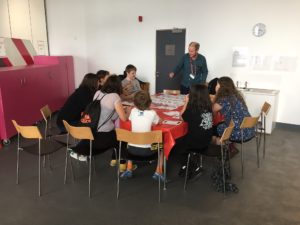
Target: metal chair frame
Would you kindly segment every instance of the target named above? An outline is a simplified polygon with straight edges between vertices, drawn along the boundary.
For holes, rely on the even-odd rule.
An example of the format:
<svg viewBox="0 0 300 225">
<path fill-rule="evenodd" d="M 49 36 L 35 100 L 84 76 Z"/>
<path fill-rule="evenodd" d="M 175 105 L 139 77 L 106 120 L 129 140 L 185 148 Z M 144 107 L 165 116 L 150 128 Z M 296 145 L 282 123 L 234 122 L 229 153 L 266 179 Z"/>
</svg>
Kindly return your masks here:
<svg viewBox="0 0 300 225">
<path fill-rule="evenodd" d="M 268 102 L 265 102 L 262 107 L 260 115 L 261 121 L 261 123 L 259 127 L 258 126 L 258 131 L 260 131 L 259 146 L 261 145 L 262 133 L 263 135 L 263 143 L 264 141 L 263 148 L 263 158 L 265 158 L 266 144 L 266 118 L 270 110 L 271 106 Z"/>
<path fill-rule="evenodd" d="M 229 125 L 224 131 L 220 139 L 221 149 L 221 155 L 223 179 L 223 188 L 224 198 L 226 194 L 225 185 L 225 172 L 224 165 L 225 167 L 224 150 L 224 146 L 228 146 L 230 138 L 231 135 L 234 127 L 234 123 L 231 119 L 231 121 Z M 184 185 L 184 189 L 186 192 L 187 183 L 187 179 L 189 167 L 191 152 L 188 155 L 188 159 L 187 161 L 185 178 Z M 202 155 L 200 155 L 200 167 L 202 167 Z"/>
<path fill-rule="evenodd" d="M 117 128 L 116 130 L 117 138 L 118 142 L 119 140 L 119 162 L 121 159 L 121 141 L 134 144 L 139 144 L 143 145 L 144 144 L 148 144 L 157 143 L 158 148 L 157 152 L 158 158 L 158 164 L 160 164 L 160 152 L 161 154 L 160 146 L 160 142 L 161 144 L 163 140 L 162 137 L 162 132 L 163 131 L 159 130 L 154 131 L 141 133 L 129 131 L 124 129 Z M 120 191 L 120 170 L 118 167 L 117 193 L 117 199 L 119 199 Z M 158 202 L 161 202 L 161 181 L 162 180 L 158 179 Z M 165 190 L 166 174 L 166 168 L 165 170 L 166 160 L 164 156 L 164 173 L 165 177 L 164 184 L 164 188 Z"/>
<path fill-rule="evenodd" d="M 259 142 L 257 132 L 257 123 L 258 125 L 259 116 L 257 117 L 244 117 L 244 118 L 240 126 L 241 132 L 241 137 L 242 139 L 240 145 L 241 143 L 241 163 L 242 179 L 244 175 L 244 158 L 243 147 L 245 142 L 244 141 L 244 129 L 249 128 L 254 128 L 255 130 L 255 136 L 254 136 L 256 140 L 257 159 L 257 165 L 258 169 L 260 167 L 259 154 Z M 247 142 L 251 140 L 254 139 L 252 138 L 249 140 L 247 140 Z"/>
</svg>

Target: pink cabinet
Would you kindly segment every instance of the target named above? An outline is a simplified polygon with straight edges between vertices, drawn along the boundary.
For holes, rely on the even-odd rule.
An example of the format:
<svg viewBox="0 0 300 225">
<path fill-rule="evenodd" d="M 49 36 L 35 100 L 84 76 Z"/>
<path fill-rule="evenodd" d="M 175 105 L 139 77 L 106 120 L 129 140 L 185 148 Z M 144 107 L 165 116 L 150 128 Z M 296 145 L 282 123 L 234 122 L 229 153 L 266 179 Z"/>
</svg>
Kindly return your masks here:
<svg viewBox="0 0 300 225">
<path fill-rule="evenodd" d="M 16 131 L 12 124 L 11 120 L 14 119 L 22 125 L 31 125 L 42 119 L 40 112 L 40 108 L 45 105 L 48 104 L 53 111 L 58 110 L 64 103 L 69 95 L 73 92 L 75 87 L 74 78 L 73 60 L 71 56 L 38 56 L 34 58 L 35 64 L 30 66 L 10 67 L 0 68 L 0 140 L 6 140 L 16 134 Z"/>
</svg>

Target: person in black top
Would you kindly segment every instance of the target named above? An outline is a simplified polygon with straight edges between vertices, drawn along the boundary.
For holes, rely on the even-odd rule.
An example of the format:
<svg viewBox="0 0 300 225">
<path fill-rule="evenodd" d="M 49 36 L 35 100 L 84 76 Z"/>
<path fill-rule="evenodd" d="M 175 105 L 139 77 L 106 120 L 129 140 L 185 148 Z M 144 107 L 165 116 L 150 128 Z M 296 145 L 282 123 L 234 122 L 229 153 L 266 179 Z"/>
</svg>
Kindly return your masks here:
<svg viewBox="0 0 300 225">
<path fill-rule="evenodd" d="M 75 91 L 73 94 L 71 94 L 63 106 L 58 113 L 57 120 L 56 122 L 58 127 L 61 131 L 62 133 L 66 132 L 65 128 L 62 121 L 65 120 L 71 125 L 77 125 L 81 117 L 81 114 L 89 103 L 93 101 L 93 97 L 95 93 L 98 89 L 99 80 L 97 76 L 93 73 L 89 73 L 84 76 L 84 77 L 80 85 Z"/>
<path fill-rule="evenodd" d="M 109 71 L 103 70 L 99 70 L 96 74 L 96 75 L 98 78 L 99 85 L 98 86 L 98 90 L 100 90 L 106 81 L 109 76 L 110 72 L 109 74 Z"/>
<path fill-rule="evenodd" d="M 184 138 L 184 143 L 185 148 L 183 153 L 181 157 L 181 168 L 179 174 L 184 176 L 187 162 L 187 158 L 189 151 L 202 153 L 200 152 L 206 150 L 211 141 L 212 137 L 212 118 L 212 103 L 211 103 L 208 91 L 207 86 L 203 84 L 196 84 L 191 87 L 189 95 L 187 95 L 185 104 L 182 111 L 182 119 L 188 123 L 188 132 Z M 189 179 L 201 172 L 199 167 L 194 162 L 193 157 L 191 161 Z"/>
</svg>

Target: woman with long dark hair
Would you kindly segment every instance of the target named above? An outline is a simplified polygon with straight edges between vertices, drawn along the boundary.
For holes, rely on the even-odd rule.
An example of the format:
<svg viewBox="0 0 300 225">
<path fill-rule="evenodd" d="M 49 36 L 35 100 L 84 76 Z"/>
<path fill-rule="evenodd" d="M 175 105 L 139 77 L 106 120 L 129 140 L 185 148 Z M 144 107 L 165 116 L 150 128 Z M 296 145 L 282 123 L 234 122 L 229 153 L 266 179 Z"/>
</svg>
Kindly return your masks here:
<svg viewBox="0 0 300 225">
<path fill-rule="evenodd" d="M 186 98 L 186 102 L 183 108 L 182 113 L 182 119 L 188 123 L 188 133 L 184 137 L 183 141 L 185 150 L 182 155 L 181 160 L 181 167 L 179 175 L 184 175 L 186 170 L 187 158 L 189 150 L 200 153 L 205 150 L 206 150 L 211 141 L 212 137 L 212 104 L 209 95 L 208 90 L 206 85 L 200 84 L 196 84 L 191 87 L 189 95 Z M 192 158 L 191 163 L 191 171 L 188 178 L 190 179 L 195 176 L 201 172 L 200 167 L 196 166 L 195 159 Z"/>
<path fill-rule="evenodd" d="M 65 120 L 70 124 L 72 125 L 76 125 L 80 122 L 81 114 L 89 103 L 92 102 L 94 94 L 98 89 L 98 78 L 95 74 L 91 73 L 87 73 L 84 77 L 81 83 L 77 89 L 72 93 L 66 101 L 65 103 L 58 113 L 57 120 L 56 122 L 58 127 L 62 132 L 66 132 L 65 128 L 62 121 Z"/>
<path fill-rule="evenodd" d="M 229 126 L 231 119 L 232 119 L 235 125 L 230 139 L 234 141 L 241 141 L 241 131 L 240 126 L 242 121 L 244 117 L 248 117 L 251 116 L 248 110 L 246 103 L 241 94 L 236 88 L 233 81 L 230 77 L 221 77 L 218 81 L 216 88 L 216 92 L 215 103 L 213 106 L 213 112 L 220 112 L 225 117 L 225 121 L 217 126 L 217 136 L 216 143 L 218 143 L 218 137 L 221 137 L 225 129 Z M 252 138 L 255 134 L 254 128 L 248 128 L 243 130 L 243 135 L 244 141 Z"/>
<path fill-rule="evenodd" d="M 101 89 L 95 93 L 94 98 L 100 100 L 101 107 L 101 111 L 97 130 L 92 132 L 94 136 L 93 147 L 93 155 L 99 154 L 112 148 L 117 148 L 118 146 L 115 129 L 115 120 L 120 119 L 126 121 L 128 117 L 125 112 L 122 105 L 120 95 L 122 92 L 122 87 L 120 79 L 115 75 L 109 76 Z M 78 159 L 82 161 L 86 161 L 87 157 L 85 156 L 89 155 L 89 141 L 83 139 L 75 148 L 74 146 L 71 156 Z M 113 156 L 114 158 L 117 156 Z"/>
</svg>

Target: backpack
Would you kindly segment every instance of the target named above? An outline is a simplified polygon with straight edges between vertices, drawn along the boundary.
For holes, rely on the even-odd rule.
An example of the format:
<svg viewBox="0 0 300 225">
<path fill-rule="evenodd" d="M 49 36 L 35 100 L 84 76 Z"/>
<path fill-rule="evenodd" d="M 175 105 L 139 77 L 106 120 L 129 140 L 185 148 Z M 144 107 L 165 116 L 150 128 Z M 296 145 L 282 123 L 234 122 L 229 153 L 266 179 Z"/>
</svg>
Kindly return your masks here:
<svg viewBox="0 0 300 225">
<path fill-rule="evenodd" d="M 99 94 L 96 98 L 95 100 L 94 100 L 86 106 L 85 110 L 81 113 L 80 124 L 81 126 L 85 126 L 89 127 L 93 129 L 97 129 L 98 123 L 100 118 L 101 108 L 101 101 L 105 96 L 105 95 L 99 100 L 98 101 Z"/>
</svg>

